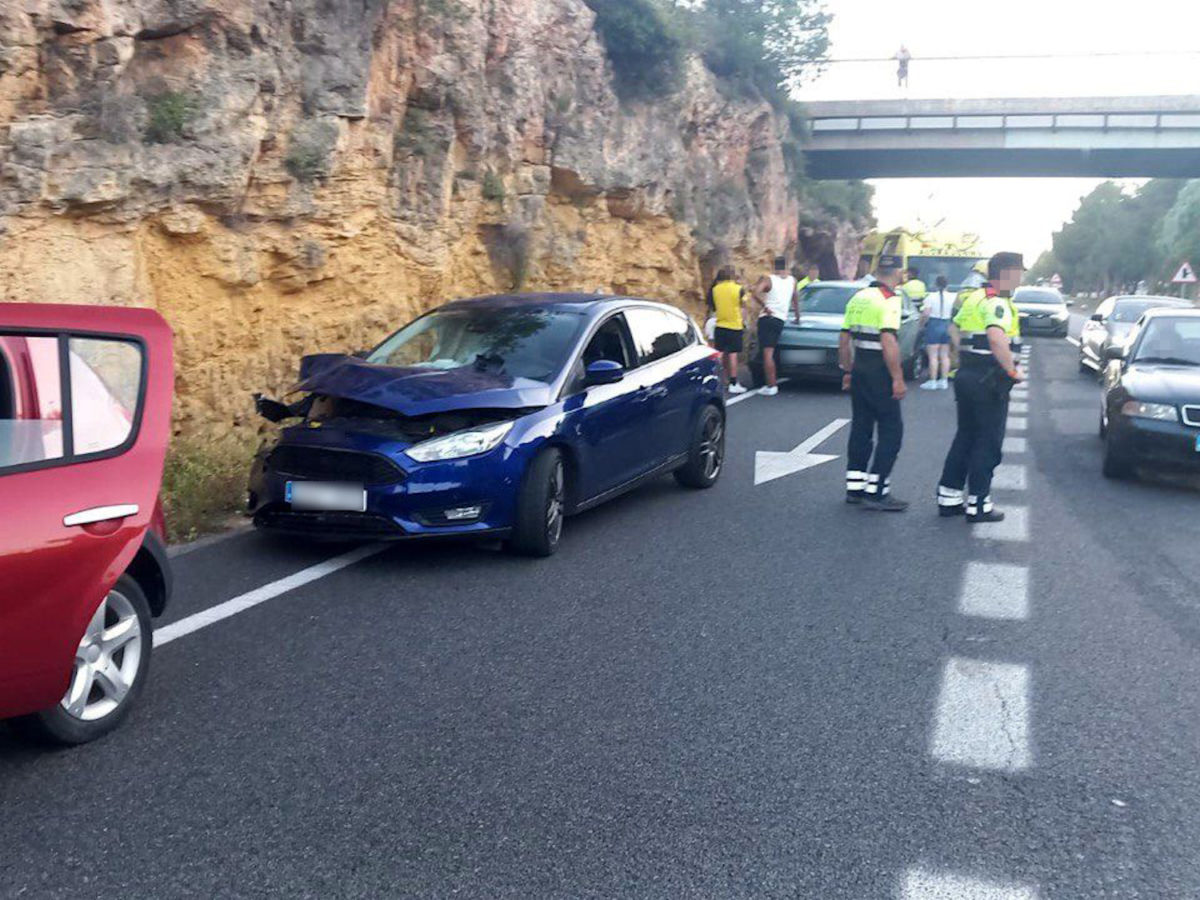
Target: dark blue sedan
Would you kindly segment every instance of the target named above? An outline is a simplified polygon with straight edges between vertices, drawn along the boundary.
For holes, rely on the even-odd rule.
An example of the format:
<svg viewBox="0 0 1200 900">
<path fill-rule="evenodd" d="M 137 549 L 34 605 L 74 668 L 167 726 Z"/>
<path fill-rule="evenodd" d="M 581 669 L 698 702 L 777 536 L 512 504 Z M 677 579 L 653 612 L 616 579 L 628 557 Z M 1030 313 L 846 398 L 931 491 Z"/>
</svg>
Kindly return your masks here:
<svg viewBox="0 0 1200 900">
<path fill-rule="evenodd" d="M 361 358 L 328 354 L 305 357 L 292 403 L 259 399 L 259 410 L 273 422 L 300 418 L 257 455 L 250 478 L 249 506 L 258 528 L 332 538 L 391 539 L 445 536 L 502 537 L 515 552 L 545 556 L 557 549 L 565 516 L 583 511 L 668 471 L 685 487 L 710 488 L 722 473 L 726 419 L 717 359 L 688 317 L 672 307 L 643 300 L 605 296 L 548 294 L 492 297 L 452 302 L 415 320 Z"/>
</svg>

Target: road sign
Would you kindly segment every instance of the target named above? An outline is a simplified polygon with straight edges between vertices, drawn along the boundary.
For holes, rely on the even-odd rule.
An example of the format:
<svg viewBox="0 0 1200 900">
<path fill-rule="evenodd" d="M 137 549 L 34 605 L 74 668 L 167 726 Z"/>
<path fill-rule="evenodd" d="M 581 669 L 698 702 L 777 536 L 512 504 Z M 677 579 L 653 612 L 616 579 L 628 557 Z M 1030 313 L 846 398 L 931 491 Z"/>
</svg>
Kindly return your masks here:
<svg viewBox="0 0 1200 900">
<path fill-rule="evenodd" d="M 790 451 L 784 452 L 760 451 L 756 453 L 755 466 L 755 485 L 775 480 L 836 459 L 837 455 L 813 453 L 814 449 L 848 424 L 851 420 L 837 419 Z"/>
<path fill-rule="evenodd" d="M 1050 280 L 1050 284 L 1053 288 L 1057 289 L 1061 289 L 1063 285 L 1063 281 L 1059 273 L 1055 273 Z"/>
<path fill-rule="evenodd" d="M 1172 280 L 1172 284 L 1196 284 L 1198 280 L 1194 270 L 1188 262 L 1184 262 Z"/>
</svg>

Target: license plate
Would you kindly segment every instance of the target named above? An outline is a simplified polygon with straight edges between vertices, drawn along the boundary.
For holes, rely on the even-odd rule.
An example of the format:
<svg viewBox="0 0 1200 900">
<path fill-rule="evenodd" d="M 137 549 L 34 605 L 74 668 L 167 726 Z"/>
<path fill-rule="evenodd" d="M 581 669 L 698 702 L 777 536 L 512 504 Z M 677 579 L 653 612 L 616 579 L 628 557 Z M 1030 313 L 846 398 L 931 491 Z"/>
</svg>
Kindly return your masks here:
<svg viewBox="0 0 1200 900">
<path fill-rule="evenodd" d="M 285 488 L 285 499 L 294 509 L 305 510 L 366 512 L 366 491 L 361 484 L 315 482 L 296 482 L 288 481 Z"/>
<path fill-rule="evenodd" d="M 783 364 L 800 365 L 819 365 L 826 363 L 827 355 L 826 350 L 812 349 L 789 350 L 785 349 L 782 353 L 782 360 Z"/>
</svg>

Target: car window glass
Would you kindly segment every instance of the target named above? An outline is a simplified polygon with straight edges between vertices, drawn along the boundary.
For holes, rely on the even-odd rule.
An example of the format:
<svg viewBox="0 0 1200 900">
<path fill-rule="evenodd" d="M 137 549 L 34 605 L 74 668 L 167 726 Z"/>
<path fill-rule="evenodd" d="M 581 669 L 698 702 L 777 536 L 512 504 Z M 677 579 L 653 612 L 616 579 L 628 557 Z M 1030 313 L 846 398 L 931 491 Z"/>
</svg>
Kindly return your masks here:
<svg viewBox="0 0 1200 900">
<path fill-rule="evenodd" d="M 621 316 L 613 316 L 603 323 L 593 336 L 584 351 L 582 359 L 585 367 L 601 359 L 616 362 L 626 368 L 630 368 L 621 320 Z"/>
<path fill-rule="evenodd" d="M 1096 311 L 1102 318 L 1107 319 L 1112 313 L 1115 306 L 1115 300 L 1109 299 L 1100 304 Z"/>
<path fill-rule="evenodd" d="M 1136 360 L 1157 360 L 1173 362 L 1177 364 L 1200 365 L 1200 319 L 1150 318 L 1143 325 L 1141 339 L 1137 346 Z"/>
<path fill-rule="evenodd" d="M 61 458 L 63 454 L 63 412 L 58 343 L 57 337 L 0 335 L 0 471 L 16 466 Z"/>
<path fill-rule="evenodd" d="M 121 446 L 130 436 L 138 407 L 142 381 L 142 351 L 138 345 L 127 341 L 90 338 L 71 338 L 69 344 L 73 448 L 76 455 L 98 453 Z"/>
<path fill-rule="evenodd" d="M 584 321 L 582 314 L 575 311 L 550 309 L 531 306 L 503 306 L 473 305 L 441 309 L 420 318 L 390 337 L 368 357 L 367 362 L 396 367 L 444 370 L 468 368 L 544 382 L 552 381 L 567 363 Z"/>
<path fill-rule="evenodd" d="M 639 364 L 646 364 L 667 357 L 693 343 L 695 339 L 694 333 L 687 319 L 682 316 L 651 308 L 634 308 L 626 311 L 625 315 L 632 335 Z"/>
<path fill-rule="evenodd" d="M 860 288 L 819 286 L 807 289 L 802 295 L 802 312 L 813 313 L 844 314 L 848 301 Z"/>
</svg>

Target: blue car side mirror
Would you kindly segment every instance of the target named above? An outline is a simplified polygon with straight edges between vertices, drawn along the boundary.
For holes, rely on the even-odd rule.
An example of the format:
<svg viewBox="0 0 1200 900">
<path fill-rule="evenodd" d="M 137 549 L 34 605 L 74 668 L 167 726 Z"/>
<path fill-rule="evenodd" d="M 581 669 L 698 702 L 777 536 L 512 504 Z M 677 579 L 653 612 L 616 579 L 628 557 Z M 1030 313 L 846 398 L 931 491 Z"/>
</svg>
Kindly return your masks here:
<svg viewBox="0 0 1200 900">
<path fill-rule="evenodd" d="M 585 382 L 587 386 L 610 384 L 621 381 L 625 373 L 624 367 L 616 361 L 600 359 L 590 363 L 586 369 Z"/>
</svg>

